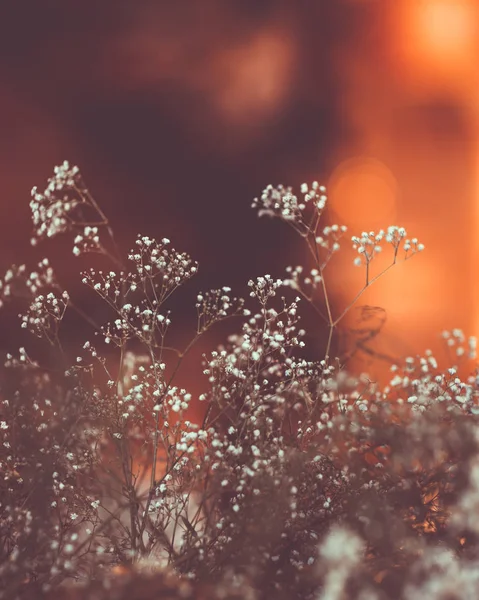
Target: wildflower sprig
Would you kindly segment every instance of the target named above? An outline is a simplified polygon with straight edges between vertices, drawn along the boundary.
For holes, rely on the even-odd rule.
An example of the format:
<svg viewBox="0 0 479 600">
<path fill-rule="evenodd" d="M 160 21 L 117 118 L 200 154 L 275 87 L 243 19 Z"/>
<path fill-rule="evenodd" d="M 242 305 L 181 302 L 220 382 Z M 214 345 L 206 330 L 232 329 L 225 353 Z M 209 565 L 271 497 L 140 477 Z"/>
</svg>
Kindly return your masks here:
<svg viewBox="0 0 479 600">
<path fill-rule="evenodd" d="M 376 235 L 373 231 L 369 232 L 362 232 L 361 236 L 354 236 L 351 238 L 353 243 L 353 249 L 357 250 L 359 256 L 355 258 L 354 263 L 357 266 L 366 265 L 366 287 L 370 282 L 370 273 L 369 266 L 375 256 L 382 251 L 384 242 L 392 246 L 394 252 L 393 257 L 392 264 L 396 264 L 398 257 L 401 245 L 404 251 L 404 260 L 410 259 L 413 255 L 424 250 L 424 245 L 418 242 L 417 238 L 410 239 L 405 239 L 407 234 L 403 227 L 391 226 L 386 231 L 380 230 Z"/>
<path fill-rule="evenodd" d="M 248 285 L 251 289 L 250 293 L 250 297 L 257 298 L 263 307 L 268 303 L 269 299 L 273 298 L 276 294 L 277 289 L 283 285 L 283 281 L 279 279 L 275 280 L 268 273 L 267 275 L 256 278 L 256 280 L 249 280 Z"/>
<path fill-rule="evenodd" d="M 41 294 L 35 297 L 28 310 L 27 314 L 23 315 L 19 315 L 22 320 L 21 326 L 39 337 L 45 337 L 52 345 L 58 337 L 58 329 L 67 308 L 69 301 L 68 291 L 64 290 L 61 295 L 56 295 L 53 291 L 45 295 Z"/>
<path fill-rule="evenodd" d="M 29 300 L 36 296 L 39 292 L 47 289 L 51 291 L 62 291 L 52 267 L 48 259 L 44 258 L 38 264 L 36 270 L 28 272 L 26 264 L 18 265 L 12 265 L 6 272 L 4 276 L 0 281 L 0 308 L 7 301 L 13 299 L 20 298 Z"/>
<path fill-rule="evenodd" d="M 322 259 L 322 268 L 323 270 L 333 255 L 340 250 L 340 245 L 339 241 L 347 230 L 345 225 L 332 224 L 334 225 L 324 227 L 320 235 L 316 235 L 315 240 L 316 243 L 321 249 L 326 251 L 326 255 L 324 259 Z"/>
<path fill-rule="evenodd" d="M 121 267 L 120 253 L 115 241 L 112 229 L 106 216 L 87 188 L 79 169 L 76 165 L 72 166 L 68 161 L 64 161 L 61 165 L 54 167 L 54 176 L 48 179 L 47 186 L 43 192 L 39 192 L 37 185 L 32 188 L 30 205 L 34 227 L 34 234 L 31 240 L 31 245 L 37 245 L 40 241 L 55 237 L 60 234 L 69 233 L 75 233 L 74 243 L 72 251 L 75 256 L 90 252 L 103 254 L 109 257 L 116 265 Z M 100 239 L 100 229 L 105 231 L 110 242 L 111 250 Z"/>
<path fill-rule="evenodd" d="M 259 216 L 266 215 L 279 218 L 291 226 L 305 239 L 308 250 L 313 262 L 313 267 L 303 276 L 303 265 L 287 268 L 288 277 L 283 282 L 292 288 L 308 301 L 327 324 L 329 331 L 325 354 L 329 355 L 334 330 L 368 287 L 391 268 L 397 261 L 399 250 L 403 246 L 406 260 L 424 249 L 424 245 L 418 242 L 417 238 L 405 239 L 406 231 L 403 227 L 391 226 L 385 231 L 381 229 L 378 233 L 364 232 L 359 236 L 352 236 L 353 248 L 360 254 L 353 260 L 356 266 L 366 266 L 365 283 L 353 299 L 339 315 L 334 315 L 325 278 L 325 269 L 334 254 L 340 250 L 339 240 L 347 230 L 346 226 L 335 224 L 325 226 L 320 232 L 320 221 L 327 203 L 326 188 L 315 182 L 310 186 L 302 183 L 301 190 L 305 197 L 301 201 L 292 193 L 292 188 L 280 185 L 275 188 L 269 184 L 260 197 L 255 199 L 252 206 L 258 209 Z M 393 258 L 391 264 L 372 278 L 370 272 L 370 265 L 375 256 L 382 251 L 383 242 L 391 245 L 393 249 Z"/>
<path fill-rule="evenodd" d="M 449 362 L 448 368 L 441 368 L 431 350 L 427 350 L 424 356 L 406 357 L 403 363 L 392 365 L 391 370 L 394 374 L 384 392 L 386 398 L 411 405 L 413 410 L 423 412 L 429 407 L 443 403 L 447 411 L 459 411 L 468 413 L 479 414 L 479 382 L 475 376 L 470 376 L 465 379 L 460 375 L 459 366 Z M 460 329 L 454 329 L 454 338 L 464 340 L 464 335 Z M 463 352 L 459 352 L 455 358 L 463 358 Z M 442 332 L 447 334 L 446 339 L 452 339 L 449 332 Z M 459 351 L 464 348 L 462 346 L 458 346 Z M 455 342 L 448 347 L 454 346 Z"/>
<path fill-rule="evenodd" d="M 169 247 L 170 239 L 164 238 L 159 242 L 146 236 L 138 236 L 136 247 L 130 251 L 128 258 L 134 264 L 136 272 L 132 279 L 136 285 L 142 286 L 145 291 L 153 294 L 157 303 L 161 304 L 172 292 L 198 272 L 198 264 L 185 253 L 180 253 Z"/>
<path fill-rule="evenodd" d="M 450 360 L 454 360 L 454 364 L 467 360 L 472 360 L 477 358 L 477 336 L 472 336 L 466 337 L 463 331 L 457 327 L 451 330 L 453 331 L 444 330 L 441 335 L 441 336 L 444 341 Z"/>
<path fill-rule="evenodd" d="M 207 292 L 200 292 L 197 296 L 196 306 L 198 319 L 197 324 L 197 333 L 201 333 L 206 331 L 215 323 L 225 319 L 231 316 L 239 315 L 248 316 L 250 311 L 244 308 L 244 299 L 231 296 L 231 287 L 224 286 L 220 289 L 214 289 Z"/>
<path fill-rule="evenodd" d="M 83 188 L 81 177 L 77 166 L 72 166 L 65 160 L 63 164 L 54 168 L 54 176 L 48 180 L 47 186 L 43 192 L 39 192 L 36 186 L 32 188 L 30 205 L 35 231 L 31 242 L 34 246 L 41 239 L 53 237 L 70 229 L 74 221 L 73 213 L 84 201 L 81 196 L 81 192 Z M 80 189 L 80 196 L 76 193 Z"/>
<path fill-rule="evenodd" d="M 265 188 L 259 198 L 255 198 L 252 205 L 253 208 L 257 208 L 260 216 L 264 215 L 269 216 L 278 217 L 286 222 L 305 237 L 312 231 L 313 224 L 317 223 L 318 219 L 326 205 L 327 198 L 325 194 L 325 188 L 314 181 L 310 189 L 306 183 L 301 186 L 302 200 L 293 194 L 292 188 L 281 185 L 274 187 L 270 185 Z M 307 210 L 311 207 L 313 214 L 309 218 L 307 215 Z"/>
</svg>

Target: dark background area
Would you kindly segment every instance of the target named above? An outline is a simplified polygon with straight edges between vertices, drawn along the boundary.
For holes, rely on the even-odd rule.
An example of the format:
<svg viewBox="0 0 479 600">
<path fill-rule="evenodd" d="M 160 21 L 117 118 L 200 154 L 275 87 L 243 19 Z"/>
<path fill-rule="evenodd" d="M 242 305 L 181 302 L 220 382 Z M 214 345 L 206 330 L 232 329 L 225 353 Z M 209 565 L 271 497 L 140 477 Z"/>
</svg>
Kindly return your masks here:
<svg viewBox="0 0 479 600">
<path fill-rule="evenodd" d="M 324 175 L 331 169 L 331 147 L 344 133 L 338 113 L 333 53 L 345 26 L 342 3 L 232 2 L 196 3 L 137 2 L 95 3 L 24 2 L 3 8 L 1 18 L 2 157 L 13 172 L 5 175 L 14 199 L 23 231 L 30 185 L 43 182 L 53 166 L 66 158 L 80 166 L 85 178 L 121 236 L 139 231 L 182 238 L 184 246 L 204 264 L 214 255 L 217 270 L 243 278 L 250 275 L 250 262 L 268 250 L 270 238 L 249 209 L 250 201 L 266 184 Z M 269 54 L 284 43 L 288 48 L 277 56 Z M 247 227 L 247 241 L 240 238 Z"/>
</svg>

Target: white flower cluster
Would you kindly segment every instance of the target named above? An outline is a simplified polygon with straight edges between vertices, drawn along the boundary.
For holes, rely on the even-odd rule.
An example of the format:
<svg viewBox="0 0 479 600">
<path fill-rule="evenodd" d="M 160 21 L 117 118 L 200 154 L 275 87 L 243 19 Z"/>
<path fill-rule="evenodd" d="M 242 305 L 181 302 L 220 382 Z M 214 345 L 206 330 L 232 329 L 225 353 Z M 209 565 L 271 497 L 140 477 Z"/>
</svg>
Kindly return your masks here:
<svg viewBox="0 0 479 600">
<path fill-rule="evenodd" d="M 98 227 L 85 226 L 83 232 L 78 234 L 77 235 L 74 240 L 74 245 L 72 251 L 75 256 L 79 256 L 83 253 L 92 252 L 97 252 L 101 251 L 101 247 L 100 240 L 98 233 Z"/>
<path fill-rule="evenodd" d="M 112 322 L 102 326 L 102 332 L 104 336 L 104 340 L 106 344 L 112 344 L 118 347 L 122 347 L 127 339 L 134 337 L 135 331 L 127 319 L 121 318 L 117 318 Z"/>
<path fill-rule="evenodd" d="M 82 202 L 71 193 L 76 191 L 82 186 L 78 166 L 71 166 L 66 160 L 62 165 L 55 167 L 53 177 L 48 180 L 48 184 L 43 193 L 39 192 L 37 186 L 33 187 L 31 194 L 32 199 L 30 205 L 32 212 L 33 223 L 35 228 L 34 237 L 30 240 L 33 246 L 41 239 L 53 237 L 70 229 L 71 222 L 70 213 Z"/>
<path fill-rule="evenodd" d="M 296 227 L 304 234 L 308 233 L 309 227 L 304 220 L 304 211 L 309 205 L 313 205 L 316 216 L 321 214 L 327 203 L 326 188 L 315 181 L 310 187 L 304 183 L 300 186 L 303 197 L 300 201 L 297 196 L 293 194 L 291 187 L 286 187 L 282 185 L 275 187 L 268 185 L 263 191 L 259 198 L 255 198 L 252 204 L 253 209 L 257 207 L 259 216 L 263 215 L 280 218 Z"/>
<path fill-rule="evenodd" d="M 47 258 L 45 258 L 37 264 L 37 270 L 28 273 L 25 265 L 18 266 L 14 265 L 9 268 L 0 282 L 0 307 L 6 301 L 16 297 L 29 301 L 29 305 L 25 313 L 20 313 L 21 327 L 28 330 L 38 337 L 45 337 L 51 344 L 57 334 L 59 325 L 69 304 L 69 296 L 67 292 L 62 290 L 56 279 L 55 274 Z"/>
<path fill-rule="evenodd" d="M 197 272 L 197 264 L 185 253 L 180 253 L 168 247 L 170 241 L 164 238 L 160 243 L 146 236 L 139 236 L 136 242 L 136 248 L 130 251 L 129 260 L 134 263 L 136 270 L 128 273 L 111 271 L 107 273 L 91 270 L 83 274 L 82 282 L 89 286 L 115 310 L 118 316 L 110 323 L 102 327 L 106 342 L 121 346 L 127 339 L 135 337 L 148 344 L 157 342 L 157 334 L 163 339 L 171 322 L 168 313 L 159 312 L 164 301 L 181 285 Z M 225 299 L 223 305 L 228 304 Z"/>
<path fill-rule="evenodd" d="M 268 302 L 268 300 L 276 295 L 276 290 L 280 287 L 284 285 L 283 281 L 279 279 L 275 280 L 268 274 L 267 275 L 258 277 L 254 280 L 249 280 L 248 285 L 251 289 L 250 296 L 258 299 L 263 306 Z"/>
<path fill-rule="evenodd" d="M 333 225 L 324 227 L 321 235 L 316 235 L 315 240 L 316 244 L 322 248 L 328 251 L 328 253 L 333 253 L 339 251 L 340 247 L 339 240 L 343 233 L 347 232 L 347 227 L 344 225 L 333 224 Z"/>
<path fill-rule="evenodd" d="M 182 388 L 180 389 L 176 386 L 174 386 L 169 388 L 165 396 L 165 402 L 168 407 L 175 413 L 179 413 L 188 409 L 190 402 L 192 398 L 192 395 Z M 186 450 L 183 448 L 176 448 L 180 450 Z"/>
<path fill-rule="evenodd" d="M 63 318 L 68 305 L 69 299 L 68 292 L 64 291 L 59 296 L 52 291 L 45 295 L 41 294 L 35 297 L 28 310 L 27 314 L 18 316 L 22 319 L 21 327 L 27 329 L 38 337 L 46 336 L 52 341 L 51 335 L 55 336 L 57 332 L 59 324 Z"/>
<path fill-rule="evenodd" d="M 301 217 L 301 211 L 305 209 L 305 204 L 298 201 L 298 199 L 292 192 L 292 188 L 279 185 L 276 188 L 269 184 L 263 191 L 260 198 L 255 198 L 252 205 L 253 208 L 259 208 L 259 216 L 267 215 L 280 217 L 285 220 L 299 220 Z"/>
<path fill-rule="evenodd" d="M 153 365 L 150 358 L 145 355 L 137 355 L 131 352 L 126 352 L 123 371 L 118 382 L 118 396 L 115 402 L 120 409 L 123 422 L 133 420 L 144 425 L 145 411 L 149 411 L 155 419 L 161 408 L 168 389 L 163 377 L 166 366 L 165 363 L 159 362 Z M 112 390 L 116 382 L 110 380 L 108 387 Z"/>
<path fill-rule="evenodd" d="M 248 315 L 250 312 L 244 309 L 244 299 L 230 296 L 231 288 L 225 286 L 220 289 L 214 289 L 205 293 L 201 292 L 197 295 L 196 310 L 197 308 L 198 320 L 197 331 L 198 333 L 206 331 L 212 324 L 233 315 Z"/>
<path fill-rule="evenodd" d="M 390 368 L 395 374 L 388 385 L 383 389 L 384 398 L 390 401 L 394 393 L 397 393 L 397 400 L 400 404 L 406 401 L 411 405 L 414 411 L 423 412 L 430 406 L 440 403 L 444 403 L 449 411 L 460 410 L 466 413 L 479 414 L 477 406 L 479 398 L 479 381 L 473 376 L 469 377 L 467 381 L 463 381 L 458 375 L 457 367 L 450 367 L 442 371 L 439 368 L 438 363 L 431 351 L 427 350 L 424 357 L 407 357 L 403 366 L 394 365 Z M 463 337 L 461 330 L 455 330 L 456 336 Z"/>
<path fill-rule="evenodd" d="M 477 338 L 474 336 L 469 336 L 467 340 L 467 347 L 466 344 L 466 338 L 463 331 L 460 329 L 456 328 L 451 331 L 444 330 L 442 333 L 442 337 L 445 341 L 448 349 L 454 351 L 457 357 L 462 357 L 471 359 L 475 359 L 477 356 Z"/>
<path fill-rule="evenodd" d="M 322 278 L 318 269 L 314 268 L 312 269 L 302 277 L 303 272 L 304 270 L 302 265 L 298 265 L 294 267 L 290 266 L 286 268 L 289 278 L 283 281 L 283 285 L 291 288 L 295 290 L 302 290 L 304 286 L 309 286 L 313 289 L 316 289 Z"/>
<path fill-rule="evenodd" d="M 136 248 L 131 250 L 128 257 L 135 265 L 138 279 L 142 282 L 155 280 L 155 286 L 157 290 L 158 302 L 162 301 L 181 285 L 197 273 L 198 265 L 188 254 L 178 252 L 172 248 L 168 248 L 171 240 L 164 238 L 159 242 L 146 236 L 139 236 L 136 242 Z"/>
<path fill-rule="evenodd" d="M 112 343 L 120 348 L 127 339 L 135 337 L 149 344 L 154 342 L 156 332 L 164 339 L 167 330 L 171 323 L 168 312 L 164 314 L 159 313 L 157 309 L 151 310 L 143 301 L 143 306 L 138 305 L 134 306 L 129 303 L 124 304 L 119 311 L 119 317 L 101 327 L 106 344 Z"/>
<path fill-rule="evenodd" d="M 372 260 L 376 254 L 382 251 L 381 243 L 384 241 L 392 246 L 394 250 L 394 257 L 396 258 L 398 252 L 401 244 L 404 240 L 403 247 L 406 259 L 416 253 L 424 250 L 424 245 L 418 242 L 417 238 L 410 239 L 404 239 L 408 233 L 403 227 L 391 226 L 386 231 L 380 230 L 377 234 L 372 231 L 368 232 L 362 232 L 360 236 L 352 236 L 353 248 L 361 255 L 354 260 L 354 264 L 357 266 L 364 264 L 368 265 Z"/>
<path fill-rule="evenodd" d="M 91 287 L 94 291 L 108 302 L 111 306 L 117 306 L 120 301 L 124 287 L 124 282 L 128 281 L 125 273 L 121 272 L 118 274 L 112 270 L 107 273 L 100 271 L 96 272 L 93 268 L 89 270 L 91 271 L 82 273 L 82 283 Z M 130 290 L 134 284 L 134 289 L 138 288 L 136 283 L 130 283 Z"/>
<path fill-rule="evenodd" d="M 25 367 L 31 367 L 35 369 L 39 367 L 39 363 L 31 359 L 23 346 L 19 348 L 18 358 L 9 353 L 6 354 L 6 360 L 4 366 L 8 368 Z"/>
<path fill-rule="evenodd" d="M 326 190 L 325 186 L 321 186 L 316 180 L 310 186 L 306 183 L 301 184 L 301 193 L 304 194 L 304 198 L 305 204 L 313 200 L 318 211 L 324 210 L 327 201 Z"/>
<path fill-rule="evenodd" d="M 24 297 L 34 297 L 38 292 L 47 288 L 59 289 L 53 269 L 50 265 L 48 259 L 46 258 L 39 262 L 35 271 L 28 274 L 25 263 L 19 266 L 13 265 L 7 270 L 4 276 L 0 281 L 0 307 L 8 300 L 15 296 Z"/>
</svg>

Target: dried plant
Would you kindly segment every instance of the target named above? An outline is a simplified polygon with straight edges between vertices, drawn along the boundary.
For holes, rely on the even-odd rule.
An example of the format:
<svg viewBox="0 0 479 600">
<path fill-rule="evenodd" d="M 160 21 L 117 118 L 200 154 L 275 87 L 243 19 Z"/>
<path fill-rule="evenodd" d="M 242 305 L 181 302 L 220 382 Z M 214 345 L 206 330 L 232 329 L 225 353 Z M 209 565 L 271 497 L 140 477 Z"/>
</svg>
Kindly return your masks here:
<svg viewBox="0 0 479 600">
<path fill-rule="evenodd" d="M 98 325 L 83 307 L 76 305 L 44 258 L 32 273 L 23 265 L 10 267 L 0 284 L 1 302 L 19 306 L 21 326 L 45 342 L 56 360 L 41 362 L 24 348 L 7 355 L 1 377 L 0 598 L 98 598 L 322 599 L 473 598 L 479 594 L 478 518 L 479 502 L 479 380 L 474 370 L 476 341 L 457 330 L 443 333 L 449 362 L 441 367 L 430 351 L 394 365 L 390 383 L 384 387 L 348 372 L 348 356 L 330 357 L 333 336 L 349 311 L 358 308 L 363 321 L 383 319 L 377 308 L 355 307 L 363 292 L 397 263 L 422 251 L 424 246 L 396 226 L 351 237 L 357 267 L 364 270 L 364 284 L 343 309 L 333 306 L 326 283 L 334 257 L 344 242 L 346 227 L 319 225 L 327 204 L 326 190 L 316 182 L 302 185 L 300 198 L 289 188 L 268 186 L 253 204 L 260 214 L 281 219 L 303 237 L 309 256 L 306 266 L 287 267 L 285 277 L 262 276 L 249 280 L 250 301 L 234 297 L 229 286 L 197 294 L 197 327 L 183 350 L 167 345 L 172 316 L 167 306 L 170 298 L 199 268 L 187 254 L 173 250 L 169 241 L 140 236 L 124 262 L 108 220 L 85 185 L 78 168 L 65 163 L 56 169 L 44 192 L 32 189 L 33 243 L 62 234 L 72 235 L 74 257 L 96 252 L 111 262 L 111 269 L 85 271 L 80 279 L 111 312 L 111 319 Z M 192 395 L 177 385 L 178 369 L 194 344 L 218 322 L 233 317 L 243 320 L 238 333 L 204 358 L 205 392 L 198 397 L 204 407 L 202 421 L 191 422 Z M 306 300 L 327 325 L 326 354 L 308 359 L 305 329 L 300 326 L 300 305 Z M 63 346 L 68 333 L 64 315 L 76 310 L 97 336 L 85 341 L 72 362 Z M 391 260 L 375 273 L 376 256 L 389 250 Z"/>
</svg>

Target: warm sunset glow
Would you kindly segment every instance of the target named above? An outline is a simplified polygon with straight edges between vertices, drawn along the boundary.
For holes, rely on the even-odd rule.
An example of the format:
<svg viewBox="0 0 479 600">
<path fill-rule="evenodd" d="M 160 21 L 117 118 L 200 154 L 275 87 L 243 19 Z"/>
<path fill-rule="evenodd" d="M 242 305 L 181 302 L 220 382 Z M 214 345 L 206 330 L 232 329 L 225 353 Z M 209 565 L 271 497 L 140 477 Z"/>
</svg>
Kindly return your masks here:
<svg viewBox="0 0 479 600">
<path fill-rule="evenodd" d="M 384 164 L 377 160 L 365 157 L 356 157 L 343 162 L 334 172 L 329 183 L 329 195 L 331 206 L 340 222 L 358 230 L 384 226 L 384 223 L 393 223 L 396 213 L 397 184 L 393 174 Z"/>
<path fill-rule="evenodd" d="M 424 54 L 443 60 L 453 61 L 464 58 L 471 49 L 471 44 L 477 28 L 474 17 L 477 16 L 475 3 L 468 0 L 428 0 L 421 2 L 415 2 L 412 25 L 416 27 L 416 35 L 421 38 L 420 45 Z"/>
<path fill-rule="evenodd" d="M 435 88 L 440 87 L 455 90 L 469 84 L 476 68 L 477 44 L 479 29 L 479 5 L 476 0 L 404 0 L 397 5 L 392 15 L 396 35 L 394 52 L 405 70 L 405 75 L 413 78 L 422 77 L 416 83 Z"/>
</svg>

